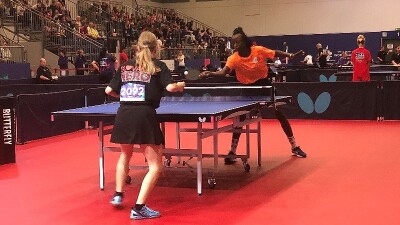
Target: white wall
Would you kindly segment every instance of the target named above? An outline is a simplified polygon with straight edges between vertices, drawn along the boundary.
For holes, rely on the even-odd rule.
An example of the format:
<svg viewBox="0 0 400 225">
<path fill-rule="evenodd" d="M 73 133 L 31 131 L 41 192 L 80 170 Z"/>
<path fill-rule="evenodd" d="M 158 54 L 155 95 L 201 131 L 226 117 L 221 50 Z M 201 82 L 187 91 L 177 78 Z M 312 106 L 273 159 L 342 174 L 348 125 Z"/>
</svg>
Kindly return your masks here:
<svg viewBox="0 0 400 225">
<path fill-rule="evenodd" d="M 192 0 L 188 3 L 183 3 L 157 4 L 144 0 L 138 0 L 139 4 L 156 5 L 168 8 L 173 8 L 227 34 L 231 34 L 234 28 L 241 25 L 249 36 L 285 35 L 296 34 L 315 34 L 334 33 L 367 32 L 390 30 L 400 27 L 400 20 L 396 19 L 396 10 L 400 5 L 400 0 L 230 0 L 203 2 L 197 2 Z"/>
</svg>

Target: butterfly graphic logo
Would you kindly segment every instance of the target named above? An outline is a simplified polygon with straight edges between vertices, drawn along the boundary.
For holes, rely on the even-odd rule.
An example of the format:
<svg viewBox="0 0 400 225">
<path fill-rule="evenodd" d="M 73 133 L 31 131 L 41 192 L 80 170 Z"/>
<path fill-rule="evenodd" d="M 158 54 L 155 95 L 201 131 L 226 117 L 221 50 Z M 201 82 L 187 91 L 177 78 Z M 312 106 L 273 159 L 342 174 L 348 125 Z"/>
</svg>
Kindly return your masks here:
<svg viewBox="0 0 400 225">
<path fill-rule="evenodd" d="M 201 117 L 198 118 L 199 122 L 201 122 L 202 123 L 206 121 L 206 117 L 201 118 Z"/>
<path fill-rule="evenodd" d="M 333 75 L 330 76 L 329 79 L 325 75 L 321 74 L 319 78 L 320 80 L 320 82 L 336 82 L 337 80 L 337 76 Z"/>
<path fill-rule="evenodd" d="M 320 94 L 317 98 L 314 103 L 310 96 L 303 92 L 300 92 L 297 97 L 297 100 L 300 107 L 305 113 L 310 114 L 314 112 L 314 109 L 316 113 L 320 114 L 326 111 L 328 108 L 330 104 L 331 100 L 331 96 L 328 92 L 324 92 Z"/>
</svg>

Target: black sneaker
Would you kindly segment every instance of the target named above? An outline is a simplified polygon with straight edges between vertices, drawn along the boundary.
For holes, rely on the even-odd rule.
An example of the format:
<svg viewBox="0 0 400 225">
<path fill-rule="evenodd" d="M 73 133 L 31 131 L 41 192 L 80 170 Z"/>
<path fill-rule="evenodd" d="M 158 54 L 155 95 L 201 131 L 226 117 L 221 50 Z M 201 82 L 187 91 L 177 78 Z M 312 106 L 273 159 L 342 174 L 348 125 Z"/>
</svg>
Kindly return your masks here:
<svg viewBox="0 0 400 225">
<path fill-rule="evenodd" d="M 131 209 L 130 216 L 131 219 L 139 220 L 144 219 L 148 219 L 160 217 L 160 212 L 158 211 L 153 210 L 146 206 L 143 206 L 141 210 L 138 210 L 134 208 Z"/>
<path fill-rule="evenodd" d="M 302 158 L 306 158 L 307 156 L 307 154 L 301 150 L 302 149 L 298 146 L 293 149 L 292 150 L 292 155 L 295 156 Z"/>
<path fill-rule="evenodd" d="M 225 158 L 224 161 L 226 165 L 230 165 L 236 163 L 236 158 Z M 236 156 L 236 154 L 234 152 L 230 151 L 229 150 L 228 157 L 231 156 Z"/>
</svg>

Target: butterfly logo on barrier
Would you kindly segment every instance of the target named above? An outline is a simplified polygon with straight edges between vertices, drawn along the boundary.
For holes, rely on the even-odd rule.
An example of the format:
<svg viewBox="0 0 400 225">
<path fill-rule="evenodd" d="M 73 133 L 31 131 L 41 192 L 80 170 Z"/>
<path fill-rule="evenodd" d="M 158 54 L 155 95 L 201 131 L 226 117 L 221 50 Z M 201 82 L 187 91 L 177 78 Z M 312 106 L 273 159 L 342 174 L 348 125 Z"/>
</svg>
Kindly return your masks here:
<svg viewBox="0 0 400 225">
<path fill-rule="evenodd" d="M 320 114 L 326 111 L 328 108 L 330 104 L 331 100 L 331 96 L 328 92 L 324 92 L 319 95 L 315 101 L 315 104 L 309 95 L 303 92 L 300 92 L 297 97 L 297 100 L 300 107 L 305 113 L 310 114 L 314 112 L 314 109 L 316 113 Z"/>
<path fill-rule="evenodd" d="M 201 122 L 202 123 L 206 121 L 206 117 L 201 118 L 201 117 L 198 118 L 199 122 Z"/>
<path fill-rule="evenodd" d="M 329 79 L 325 75 L 321 74 L 319 78 L 320 80 L 320 82 L 336 82 L 337 80 L 337 76 L 333 75 L 330 76 Z"/>
</svg>

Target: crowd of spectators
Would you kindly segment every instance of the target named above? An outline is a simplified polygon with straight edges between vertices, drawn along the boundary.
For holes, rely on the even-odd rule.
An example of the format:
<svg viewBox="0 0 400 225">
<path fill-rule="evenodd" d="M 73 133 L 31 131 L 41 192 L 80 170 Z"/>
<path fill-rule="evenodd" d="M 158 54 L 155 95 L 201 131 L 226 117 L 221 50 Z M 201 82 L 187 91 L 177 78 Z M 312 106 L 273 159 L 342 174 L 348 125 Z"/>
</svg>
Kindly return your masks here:
<svg viewBox="0 0 400 225">
<path fill-rule="evenodd" d="M 203 58 L 218 57 L 226 58 L 226 38 L 214 36 L 210 29 L 204 28 L 195 28 L 194 21 L 188 21 L 180 17 L 176 11 L 172 9 L 156 9 L 148 11 L 134 11 L 134 13 L 129 13 L 114 6 L 110 7 L 107 2 L 96 3 L 96 2 L 89 3 L 85 1 L 78 1 L 77 6 L 77 15 L 72 19 L 71 13 L 66 6 L 64 0 L 34 0 L 30 3 L 29 0 L 0 0 L 0 6 L 7 9 L 2 11 L 7 15 L 14 16 L 21 23 L 25 26 L 29 26 L 34 29 L 42 31 L 44 29 L 46 35 L 51 36 L 54 43 L 58 48 L 62 55 L 66 55 L 64 47 L 73 45 L 76 49 L 72 52 L 86 48 L 82 44 L 65 42 L 64 40 L 71 40 L 70 35 L 75 35 L 92 39 L 104 46 L 111 46 L 108 42 L 120 40 L 121 47 L 129 57 L 133 57 L 137 48 L 137 39 L 142 31 L 150 31 L 157 35 L 162 51 L 159 58 L 164 59 L 174 59 L 179 50 L 184 49 L 184 53 L 187 59 L 194 58 Z M 75 61 L 75 56 L 69 55 L 71 62 Z M 44 17 L 48 22 L 42 23 Z M 84 51 L 80 51 L 78 55 L 82 55 Z M 114 52 L 114 49 L 109 49 L 110 52 Z"/>
</svg>

